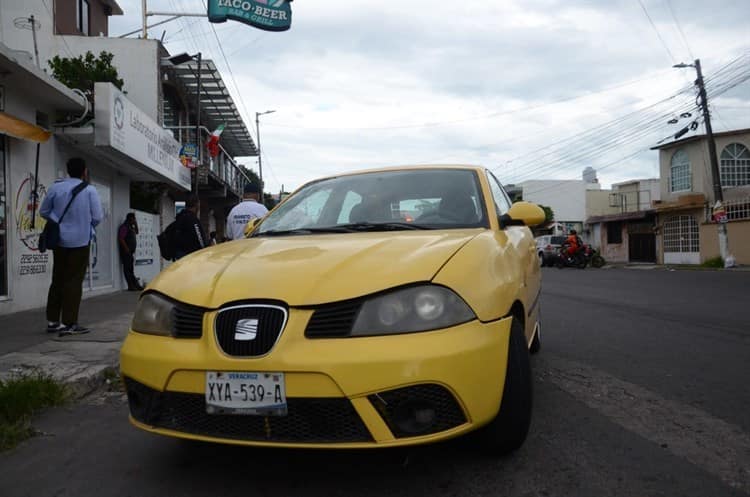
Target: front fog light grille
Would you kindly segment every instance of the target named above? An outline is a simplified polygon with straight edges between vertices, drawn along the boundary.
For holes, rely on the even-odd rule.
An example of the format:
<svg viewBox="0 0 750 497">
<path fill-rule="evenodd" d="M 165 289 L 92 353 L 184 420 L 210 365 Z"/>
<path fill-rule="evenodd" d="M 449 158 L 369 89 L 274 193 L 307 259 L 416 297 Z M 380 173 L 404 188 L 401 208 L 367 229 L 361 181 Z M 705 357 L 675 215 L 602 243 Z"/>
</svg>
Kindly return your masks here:
<svg viewBox="0 0 750 497">
<path fill-rule="evenodd" d="M 201 394 L 174 392 L 159 392 L 127 377 L 125 381 L 131 414 L 136 420 L 151 426 L 192 434 L 227 439 L 253 441 L 289 443 L 338 443 L 373 442 L 372 437 L 349 400 L 344 398 L 288 398 L 288 416 L 215 415 L 206 413 L 205 396 Z"/>
<path fill-rule="evenodd" d="M 436 433 L 450 429 L 465 423 L 467 420 L 463 411 L 453 395 L 445 388 L 436 384 L 421 384 L 369 395 L 368 398 L 384 420 L 396 438 L 403 438 Z"/>
</svg>

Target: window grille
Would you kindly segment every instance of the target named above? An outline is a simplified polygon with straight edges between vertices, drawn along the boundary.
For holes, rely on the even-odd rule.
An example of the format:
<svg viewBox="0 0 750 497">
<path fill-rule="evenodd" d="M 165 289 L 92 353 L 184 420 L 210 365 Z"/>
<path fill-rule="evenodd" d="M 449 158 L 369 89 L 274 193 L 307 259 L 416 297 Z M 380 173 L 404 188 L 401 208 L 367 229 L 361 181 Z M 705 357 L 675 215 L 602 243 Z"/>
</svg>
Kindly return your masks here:
<svg viewBox="0 0 750 497">
<path fill-rule="evenodd" d="M 723 187 L 739 186 L 750 184 L 750 151 L 744 145 L 737 143 L 733 143 L 726 146 L 721 152 L 720 165 L 720 172 L 721 182 Z"/>
<path fill-rule="evenodd" d="M 672 157 L 670 169 L 670 191 L 674 192 L 683 191 L 690 191 L 692 187 L 691 180 L 691 175 L 689 157 L 687 153 L 684 150 L 680 149 Z"/>
<path fill-rule="evenodd" d="M 699 229 L 698 224 L 692 215 L 677 215 L 669 218 L 664 224 L 663 232 L 664 234 L 664 252 L 699 252 Z"/>
</svg>

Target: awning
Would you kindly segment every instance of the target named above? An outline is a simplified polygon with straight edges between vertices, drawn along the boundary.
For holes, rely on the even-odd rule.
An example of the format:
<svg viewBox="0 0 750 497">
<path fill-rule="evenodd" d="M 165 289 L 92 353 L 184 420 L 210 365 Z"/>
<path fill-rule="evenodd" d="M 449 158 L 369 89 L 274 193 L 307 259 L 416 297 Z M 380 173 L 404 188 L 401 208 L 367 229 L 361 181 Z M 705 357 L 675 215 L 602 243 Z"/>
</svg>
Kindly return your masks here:
<svg viewBox="0 0 750 497">
<path fill-rule="evenodd" d="M 655 214 L 655 210 L 642 211 L 626 212 L 608 215 L 596 216 L 589 217 L 584 224 L 594 224 L 608 222 L 632 220 L 640 220 L 645 219 Z"/>
<path fill-rule="evenodd" d="M 200 96 L 201 113 L 203 117 L 201 124 L 212 130 L 217 128 L 221 124 L 227 124 L 221 136 L 221 145 L 234 157 L 254 156 L 258 155 L 256 146 L 224 82 L 213 61 L 205 59 L 200 64 L 201 87 Z M 196 60 L 191 61 L 176 65 L 166 62 L 164 67 L 175 75 L 176 79 L 184 88 L 187 94 L 187 99 L 194 108 L 197 97 L 198 86 L 197 82 L 198 64 Z"/>
<path fill-rule="evenodd" d="M 15 138 L 27 140 L 40 143 L 46 142 L 50 138 L 51 133 L 36 125 L 27 122 L 4 112 L 0 112 L 0 134 L 5 134 Z"/>
</svg>

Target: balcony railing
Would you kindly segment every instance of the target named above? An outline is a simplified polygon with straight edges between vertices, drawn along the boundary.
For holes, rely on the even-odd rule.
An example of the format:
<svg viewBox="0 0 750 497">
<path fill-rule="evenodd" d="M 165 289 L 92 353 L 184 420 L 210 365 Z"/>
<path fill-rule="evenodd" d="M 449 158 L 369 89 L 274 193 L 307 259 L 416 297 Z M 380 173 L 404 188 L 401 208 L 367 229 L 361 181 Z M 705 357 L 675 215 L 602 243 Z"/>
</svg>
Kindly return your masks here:
<svg viewBox="0 0 750 497">
<path fill-rule="evenodd" d="M 239 196 L 242 196 L 242 192 L 246 183 L 251 182 L 251 179 L 221 144 L 219 144 L 220 154 L 216 157 L 211 157 L 203 150 L 200 151 L 202 161 L 198 168 L 198 184 L 207 184 L 209 175 L 223 183 L 234 193 Z M 188 141 L 195 144 L 195 126 L 165 126 L 165 129 L 179 130 L 183 131 L 184 142 Z M 205 136 L 199 145 L 199 150 L 202 149 L 211 133 L 209 129 L 204 126 L 200 126 L 201 134 Z"/>
</svg>

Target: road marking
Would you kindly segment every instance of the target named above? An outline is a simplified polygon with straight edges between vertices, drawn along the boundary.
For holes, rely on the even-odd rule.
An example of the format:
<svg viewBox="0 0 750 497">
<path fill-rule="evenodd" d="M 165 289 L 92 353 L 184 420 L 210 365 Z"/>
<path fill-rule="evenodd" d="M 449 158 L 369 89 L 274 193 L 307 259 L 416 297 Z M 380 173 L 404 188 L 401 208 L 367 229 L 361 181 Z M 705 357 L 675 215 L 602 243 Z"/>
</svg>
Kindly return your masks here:
<svg viewBox="0 0 750 497">
<path fill-rule="evenodd" d="M 536 366 L 542 379 L 551 382 L 588 406 L 598 411 L 616 423 L 718 477 L 730 487 L 750 493 L 750 437 L 738 427 L 691 406 L 666 399 L 638 385 L 624 381 L 578 362 L 547 356 L 538 360 Z"/>
</svg>

